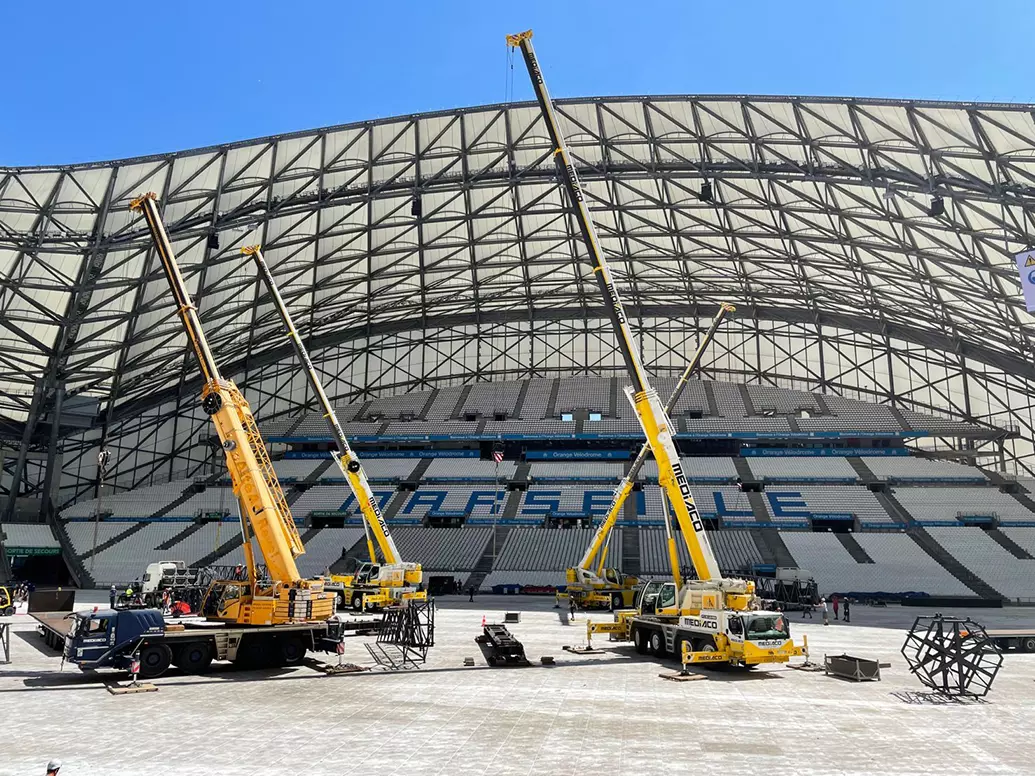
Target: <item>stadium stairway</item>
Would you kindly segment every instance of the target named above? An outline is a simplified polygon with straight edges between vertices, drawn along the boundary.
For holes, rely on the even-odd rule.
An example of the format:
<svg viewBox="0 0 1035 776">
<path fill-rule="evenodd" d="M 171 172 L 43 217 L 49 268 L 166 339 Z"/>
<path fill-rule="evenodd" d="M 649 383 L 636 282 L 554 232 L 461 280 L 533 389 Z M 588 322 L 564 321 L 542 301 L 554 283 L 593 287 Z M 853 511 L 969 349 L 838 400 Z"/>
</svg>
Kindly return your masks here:
<svg viewBox="0 0 1035 776">
<path fill-rule="evenodd" d="M 544 414 L 546 418 L 551 418 L 555 416 L 555 411 L 557 399 L 559 391 L 560 383 L 559 379 L 554 378 L 551 382 L 551 389 L 546 409 Z"/>
<path fill-rule="evenodd" d="M 52 528 L 61 548 L 61 555 L 76 585 L 81 588 L 96 587 L 96 582 L 88 572 L 81 560 L 75 552 L 65 527 L 65 523 L 52 517 L 48 521 Z"/>
<path fill-rule="evenodd" d="M 851 533 L 835 533 L 834 535 L 846 550 L 858 564 L 874 564 L 874 560 L 866 552 Z"/>
<path fill-rule="evenodd" d="M 641 571 L 640 544 L 640 535 L 637 527 L 625 527 L 622 532 L 621 572 L 639 577 Z"/>
<path fill-rule="evenodd" d="M 813 393 L 812 396 L 822 416 L 829 416 L 833 414 L 830 410 L 823 395 L 819 393 Z"/>
<path fill-rule="evenodd" d="M 755 409 L 749 393 L 747 385 L 744 383 L 738 383 L 737 387 L 744 404 L 745 410 L 748 416 L 755 416 L 760 414 Z"/>
<path fill-rule="evenodd" d="M 757 479 L 751 470 L 749 464 L 745 458 L 738 456 L 732 459 L 738 476 L 743 482 L 754 481 Z"/>
<path fill-rule="evenodd" d="M 789 415 L 783 416 L 786 418 L 790 431 L 796 433 L 801 431 L 801 428 L 796 417 L 793 415 L 787 414 Z"/>
<path fill-rule="evenodd" d="M 314 486 L 330 467 L 335 465 L 334 460 L 329 458 L 314 468 L 314 470 L 300 483 L 305 487 L 299 488 L 294 486 L 285 492 L 285 500 L 289 507 L 290 507 L 298 500 L 308 487 Z"/>
<path fill-rule="evenodd" d="M 767 524 L 772 522 L 771 518 L 766 507 L 762 492 L 750 491 L 745 494 L 751 507 L 755 519 L 757 523 Z"/>
<path fill-rule="evenodd" d="M 199 522 L 193 522 L 169 539 L 163 542 L 154 548 L 157 551 L 164 551 L 169 549 L 194 533 L 198 531 L 203 527 L 203 523 Z"/>
<path fill-rule="evenodd" d="M 798 564 L 784 542 L 778 530 L 774 528 L 759 529 L 759 533 L 763 540 L 770 548 L 770 554 L 773 558 L 776 566 L 779 567 L 798 568 Z"/>
<path fill-rule="evenodd" d="M 450 413 L 450 418 L 459 418 L 464 406 L 471 391 L 472 387 L 471 385 L 465 385 L 462 389 L 455 404 Z"/>
<path fill-rule="evenodd" d="M 1033 499 L 1026 493 L 1019 491 L 1003 491 L 1020 503 L 1026 508 L 1035 513 L 1035 499 Z M 993 485 L 1002 486 L 1010 482 L 997 472 L 983 467 L 977 467 L 989 480 Z"/>
<path fill-rule="evenodd" d="M 439 393 L 439 389 L 434 389 L 428 392 L 428 399 L 417 416 L 420 421 L 427 421 L 427 414 L 437 398 Z"/>
<path fill-rule="evenodd" d="M 777 565 L 776 556 L 772 549 L 765 540 L 761 530 L 750 530 L 750 535 L 760 555 L 762 564 L 774 566 Z"/>
<path fill-rule="evenodd" d="M 150 524 L 145 521 L 140 521 L 135 523 L 127 530 L 120 533 L 108 540 L 97 545 L 95 549 L 88 550 L 80 555 L 80 559 L 85 560 L 90 558 L 96 553 L 100 553 L 112 547 L 133 534 L 138 532 Z"/>
<path fill-rule="evenodd" d="M 895 417 L 902 426 L 905 431 L 913 430 L 911 425 L 909 423 L 896 407 L 889 405 L 885 405 L 894 418 Z"/>
<path fill-rule="evenodd" d="M 708 415 L 711 417 L 720 417 L 721 415 L 718 409 L 714 394 L 712 383 L 709 381 L 702 381 L 708 406 Z"/>
<path fill-rule="evenodd" d="M 434 459 L 432 458 L 421 458 L 414 469 L 411 473 L 408 479 L 416 483 L 418 483 L 422 481 L 428 469 L 431 465 Z"/>
<path fill-rule="evenodd" d="M 367 547 L 365 535 L 361 535 L 354 543 L 339 559 L 332 563 L 329 570 L 333 574 L 344 574 L 349 572 L 354 566 L 356 562 L 362 562 L 369 559 L 369 555 Z"/>
<path fill-rule="evenodd" d="M 187 501 L 199 492 L 193 483 L 185 488 L 179 497 L 164 507 L 153 513 L 150 517 L 155 518 L 166 516 L 174 509 Z"/>
<path fill-rule="evenodd" d="M 523 491 L 517 490 L 512 490 L 509 493 L 501 515 L 501 519 L 512 519 L 517 517 L 523 493 Z M 527 481 L 530 465 L 526 463 L 520 465 L 518 469 L 519 474 L 523 471 L 523 478 Z M 514 479 L 519 479 L 516 475 Z"/>
<path fill-rule="evenodd" d="M 917 526 L 908 533 L 919 547 L 941 565 L 950 573 L 973 591 L 980 597 L 986 599 L 1003 599 L 1004 596 L 974 574 L 947 551 L 922 527 Z"/>
<path fill-rule="evenodd" d="M 302 533 L 300 538 L 303 546 L 306 546 L 315 536 L 321 532 L 322 528 L 311 528 L 306 529 L 304 533 Z"/>
<path fill-rule="evenodd" d="M 908 512 L 894 497 L 890 492 L 884 491 L 875 491 L 874 495 L 885 511 L 896 525 L 903 527 L 907 526 L 913 522 L 911 516 Z"/>
<path fill-rule="evenodd" d="M 513 417 L 517 418 L 521 418 L 522 408 L 527 394 L 530 381 L 528 380 L 522 380 L 520 389 L 516 399 L 513 411 Z"/>
<path fill-rule="evenodd" d="M 866 464 L 861 457 L 856 456 L 846 457 L 846 460 L 858 476 L 859 480 L 862 484 L 866 484 L 873 483 L 878 481 L 876 477 Z"/>
<path fill-rule="evenodd" d="M 232 538 L 223 543 L 214 550 L 196 561 L 193 565 L 194 567 L 201 568 L 211 565 L 220 558 L 234 550 L 241 545 L 242 541 L 240 534 L 236 534 Z"/>
<path fill-rule="evenodd" d="M 465 583 L 465 588 L 479 590 L 483 581 L 491 571 L 495 558 L 493 551 L 498 555 L 502 548 L 513 526 L 495 525 L 495 542 L 490 541 L 486 546 L 473 571 Z"/>
<path fill-rule="evenodd" d="M 384 518 L 388 520 L 396 516 L 411 494 L 411 491 L 401 491 L 397 491 L 383 511 Z"/>
<path fill-rule="evenodd" d="M 997 528 L 986 530 L 986 534 L 1004 549 L 1016 558 L 1026 560 L 1035 560 L 1035 557 L 1004 534 Z"/>
</svg>

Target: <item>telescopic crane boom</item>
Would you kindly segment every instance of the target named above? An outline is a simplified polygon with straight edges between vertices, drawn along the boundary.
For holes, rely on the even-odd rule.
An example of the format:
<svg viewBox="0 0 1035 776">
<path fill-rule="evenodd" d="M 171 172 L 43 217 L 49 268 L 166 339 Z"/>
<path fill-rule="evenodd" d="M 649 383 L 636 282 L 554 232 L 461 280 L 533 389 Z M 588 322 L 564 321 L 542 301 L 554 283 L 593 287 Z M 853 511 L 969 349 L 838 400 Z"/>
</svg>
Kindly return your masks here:
<svg viewBox="0 0 1035 776">
<path fill-rule="evenodd" d="M 268 624 L 300 619 L 325 619 L 333 613 L 333 597 L 323 592 L 324 579 L 305 579 L 300 573 L 294 559 L 305 551 L 248 402 L 234 383 L 222 377 L 202 329 L 196 308 L 186 288 L 157 206 L 156 195 L 146 194 L 133 201 L 131 208 L 142 213 L 150 231 L 178 311 L 203 376 L 202 408 L 212 419 L 223 448 L 234 491 L 240 503 L 244 546 L 249 574 L 248 589 L 239 584 L 223 583 L 223 599 L 215 608 L 216 618 L 251 624 Z M 254 533 L 274 587 L 259 591 L 248 532 Z"/>
<path fill-rule="evenodd" d="M 243 253 L 252 257 L 281 317 L 295 352 L 304 367 L 305 374 L 319 402 L 325 420 L 338 450 L 332 456 L 348 482 L 386 563 L 395 564 L 403 562 L 359 459 L 348 443 L 335 411 L 317 375 L 309 355 L 300 337 L 259 245 L 242 248 Z"/>
<path fill-rule="evenodd" d="M 334 440 L 337 450 L 331 454 L 349 484 L 363 515 L 371 562 L 359 576 L 364 578 L 342 577 L 346 587 L 341 592 L 342 602 L 351 602 L 358 593 L 359 608 L 364 608 L 364 594 L 368 605 L 375 602 L 382 605 L 406 593 L 406 598 L 423 598 L 423 591 L 416 590 L 422 581 L 422 570 L 420 564 L 403 562 L 385 519 L 372 490 L 358 456 L 348 443 L 333 406 L 328 398 L 259 246 L 242 248 L 242 253 L 252 257 L 280 315 L 296 354 L 303 365 L 307 379 L 318 399 L 323 416 Z M 384 561 L 384 565 L 376 566 L 377 558 L 369 538 L 373 534 Z M 399 595 L 393 597 L 391 589 Z"/>
<path fill-rule="evenodd" d="M 645 442 L 640 449 L 629 470 L 616 489 L 606 517 L 596 531 L 584 555 L 575 568 L 569 570 L 568 583 L 602 584 L 606 581 L 601 576 L 604 560 L 602 549 L 609 537 L 651 449 L 649 442 Z M 665 413 L 671 413 L 682 396 L 688 382 L 700 363 L 701 357 L 727 314 L 736 310 L 730 303 L 722 303 L 689 362 L 680 377 L 665 407 Z M 595 575 L 592 569 L 599 556 L 599 567 Z M 600 600 L 605 605 L 610 601 Z M 611 602 L 618 603 L 608 596 Z"/>
<path fill-rule="evenodd" d="M 560 130 L 551 100 L 531 42 L 532 30 L 506 37 L 509 45 L 520 48 L 554 148 L 554 154 L 589 256 L 597 282 L 605 298 L 606 306 L 632 385 L 626 389 L 658 465 L 659 483 L 668 495 L 698 576 L 702 580 L 721 579 L 721 574 L 675 447 L 671 422 L 656 391 L 650 386 L 631 332 L 623 304 L 602 251 L 576 169 Z M 682 583 L 679 568 L 672 568 L 677 587 Z"/>
</svg>

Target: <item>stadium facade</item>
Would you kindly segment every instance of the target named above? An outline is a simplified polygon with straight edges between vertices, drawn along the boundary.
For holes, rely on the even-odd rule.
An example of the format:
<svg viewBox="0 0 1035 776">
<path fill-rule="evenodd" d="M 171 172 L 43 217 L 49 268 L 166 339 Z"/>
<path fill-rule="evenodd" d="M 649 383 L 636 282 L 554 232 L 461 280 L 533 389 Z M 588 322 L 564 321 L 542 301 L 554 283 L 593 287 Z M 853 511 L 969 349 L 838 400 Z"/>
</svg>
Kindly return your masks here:
<svg viewBox="0 0 1035 776">
<path fill-rule="evenodd" d="M 400 117 L 124 161 L 56 167 L 0 169 L 0 423 L 10 451 L 3 458 L 6 488 L 17 470 L 26 494 L 60 487 L 59 504 L 93 493 L 99 449 L 110 450 L 113 480 L 121 489 L 189 475 L 210 460 L 208 420 L 197 407 L 198 379 L 144 225 L 127 207 L 144 190 L 158 193 L 178 256 L 223 370 L 240 384 L 264 424 L 297 415 L 309 397 L 277 318 L 240 247 L 260 242 L 332 396 L 343 403 L 461 384 L 579 375 L 621 376 L 623 368 L 560 186 L 539 110 L 532 104 L 510 104 Z M 678 373 L 720 301 L 734 302 L 739 313 L 720 330 L 701 374 L 710 379 L 841 395 L 986 427 L 983 437 L 930 437 L 917 443 L 970 451 L 984 464 L 1023 474 L 1035 471 L 1031 319 L 1021 299 L 1013 254 L 1032 246 L 1035 148 L 1032 106 L 820 98 L 664 96 L 562 100 L 556 103 L 603 241 L 633 319 L 647 366 L 660 376 Z M 48 458 L 62 467 L 60 483 L 46 477 Z"/>
</svg>

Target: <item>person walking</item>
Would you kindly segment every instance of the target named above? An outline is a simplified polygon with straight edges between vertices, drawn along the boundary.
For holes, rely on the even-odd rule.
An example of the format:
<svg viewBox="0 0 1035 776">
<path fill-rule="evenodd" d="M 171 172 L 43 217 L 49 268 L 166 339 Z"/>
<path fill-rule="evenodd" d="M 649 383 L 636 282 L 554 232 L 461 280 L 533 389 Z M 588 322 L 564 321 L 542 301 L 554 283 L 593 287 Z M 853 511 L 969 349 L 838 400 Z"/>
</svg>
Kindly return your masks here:
<svg viewBox="0 0 1035 776">
<path fill-rule="evenodd" d="M 116 604 L 117 596 L 118 595 L 116 585 L 112 584 L 109 590 L 109 601 L 111 609 L 115 609 Z"/>
<path fill-rule="evenodd" d="M 832 595 L 832 605 L 834 617 L 835 621 L 839 619 L 838 612 L 839 614 L 839 598 L 837 594 Z"/>
<path fill-rule="evenodd" d="M 474 602 L 474 597 L 475 589 L 473 585 L 472 584 L 469 588 L 469 602 Z"/>
<path fill-rule="evenodd" d="M 850 598 L 846 597 L 844 600 L 844 616 L 843 620 L 846 624 L 850 622 Z"/>
<path fill-rule="evenodd" d="M 822 615 L 824 627 L 825 626 L 829 625 L 829 606 L 825 597 L 820 599 L 820 605 L 822 608 Z"/>
<path fill-rule="evenodd" d="M 576 612 L 577 608 L 575 596 L 569 593 L 569 603 L 570 621 L 574 623 L 576 616 Z"/>
</svg>

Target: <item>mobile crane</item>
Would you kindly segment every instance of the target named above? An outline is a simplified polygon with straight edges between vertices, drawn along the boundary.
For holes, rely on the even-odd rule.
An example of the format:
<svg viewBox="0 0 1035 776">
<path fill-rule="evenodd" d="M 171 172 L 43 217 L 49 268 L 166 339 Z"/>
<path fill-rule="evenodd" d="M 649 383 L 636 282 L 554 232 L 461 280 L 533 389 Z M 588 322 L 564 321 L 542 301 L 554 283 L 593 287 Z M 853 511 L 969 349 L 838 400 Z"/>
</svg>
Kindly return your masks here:
<svg viewBox="0 0 1035 776">
<path fill-rule="evenodd" d="M 419 564 L 403 561 L 358 457 L 348 443 L 333 406 L 328 398 L 259 246 L 244 247 L 241 252 L 251 256 L 271 296 L 309 383 L 319 402 L 324 418 L 333 437 L 337 449 L 331 456 L 345 477 L 359 505 L 364 521 L 364 528 L 370 561 L 362 564 L 353 575 L 331 575 L 327 588 L 337 595 L 341 606 L 349 605 L 355 611 L 376 610 L 403 600 L 426 600 L 426 593 L 422 588 L 422 569 Z M 375 538 L 383 560 L 379 564 L 371 535 Z"/>
<path fill-rule="evenodd" d="M 753 665 L 784 662 L 806 652 L 791 641 L 786 619 L 778 612 L 759 611 L 753 582 L 722 578 L 701 516 L 694 500 L 673 440 L 673 426 L 656 391 L 650 386 L 629 326 L 625 310 L 600 245 L 579 176 L 565 142 L 532 44 L 532 30 L 506 37 L 508 45 L 520 49 L 553 146 L 553 152 L 576 219 L 631 381 L 626 390 L 659 468 L 659 483 L 671 506 L 699 580 L 683 582 L 673 531 L 666 520 L 668 552 L 673 581 L 650 582 L 642 590 L 636 610 L 615 613 L 614 623 L 587 624 L 588 635 L 599 631 L 631 639 L 640 653 L 649 650 L 659 656 L 677 654 L 686 663 L 717 663 Z"/>
<path fill-rule="evenodd" d="M 126 668 L 139 657 L 141 675 L 152 677 L 162 674 L 172 662 L 191 674 L 205 671 L 213 659 L 229 659 L 249 666 L 299 664 L 309 649 L 335 650 L 344 627 L 334 617 L 335 596 L 326 590 L 324 578 L 303 578 L 294 559 L 305 551 L 248 402 L 234 383 L 221 377 L 178 266 L 153 193 L 133 200 L 130 208 L 143 214 L 175 301 L 176 307 L 204 378 L 201 406 L 213 421 L 224 452 L 234 492 L 239 502 L 247 579 L 215 580 L 208 586 L 202 608 L 203 620 L 167 624 L 159 610 L 100 610 L 73 614 L 64 648 L 65 657 L 85 670 L 100 667 Z M 267 566 L 268 579 L 258 576 L 251 541 L 253 534 Z"/>
<path fill-rule="evenodd" d="M 576 566 L 566 570 L 566 593 L 558 593 L 558 601 L 565 597 L 574 596 L 577 604 L 583 608 L 605 608 L 618 609 L 634 605 L 640 586 L 639 579 L 631 575 L 623 574 L 619 569 L 605 566 L 613 529 L 651 449 L 649 443 L 643 443 L 629 470 L 617 487 L 605 518 L 596 531 L 584 555 Z M 726 315 L 736 310 L 732 304 L 722 303 L 689 363 L 678 380 L 665 408 L 666 413 L 672 412 L 682 395 L 691 376 L 696 369 L 705 350 Z M 596 560 L 596 570 L 592 566 Z"/>
</svg>

